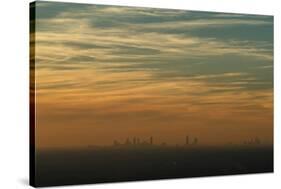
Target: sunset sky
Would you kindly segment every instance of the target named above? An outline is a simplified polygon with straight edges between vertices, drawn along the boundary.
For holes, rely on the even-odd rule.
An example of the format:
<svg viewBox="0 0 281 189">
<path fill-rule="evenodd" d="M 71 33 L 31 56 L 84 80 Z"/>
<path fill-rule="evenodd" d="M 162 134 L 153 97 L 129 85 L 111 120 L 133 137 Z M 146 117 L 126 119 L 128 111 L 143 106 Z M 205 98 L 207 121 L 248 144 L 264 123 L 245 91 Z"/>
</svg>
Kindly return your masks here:
<svg viewBox="0 0 281 189">
<path fill-rule="evenodd" d="M 273 140 L 273 17 L 267 16 L 198 12 L 178 10 L 74 4 L 43 2 L 36 2 L 35 59 L 36 105 L 36 148 L 57 148 L 84 147 L 88 145 L 111 145 L 114 140 L 124 141 L 128 137 L 138 137 L 146 140 L 153 135 L 155 143 L 183 144 L 185 135 L 198 138 L 201 145 L 224 145 L 230 142 L 239 143 L 258 136 L 264 144 L 272 144 Z"/>
</svg>

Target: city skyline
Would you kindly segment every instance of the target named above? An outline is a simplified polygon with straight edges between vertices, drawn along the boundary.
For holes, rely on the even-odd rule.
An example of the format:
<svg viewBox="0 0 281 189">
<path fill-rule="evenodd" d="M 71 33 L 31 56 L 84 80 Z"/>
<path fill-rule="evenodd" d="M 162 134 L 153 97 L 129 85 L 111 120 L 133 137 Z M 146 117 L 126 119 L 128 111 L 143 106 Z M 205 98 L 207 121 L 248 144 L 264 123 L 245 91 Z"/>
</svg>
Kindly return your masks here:
<svg viewBox="0 0 281 189">
<path fill-rule="evenodd" d="M 90 144 L 101 145 L 110 145 L 114 139 L 120 139 L 132 136 L 146 137 L 151 136 L 171 144 L 181 143 L 187 132 L 200 138 L 200 145 L 224 145 L 228 142 L 239 143 L 249 138 L 259 137 L 265 145 L 273 145 L 273 16 L 202 12 L 181 10 L 95 5 L 42 2 L 36 2 L 35 31 L 30 34 L 35 40 L 34 64 L 36 124 L 35 136 L 37 149 L 59 148 L 82 148 Z"/>
</svg>

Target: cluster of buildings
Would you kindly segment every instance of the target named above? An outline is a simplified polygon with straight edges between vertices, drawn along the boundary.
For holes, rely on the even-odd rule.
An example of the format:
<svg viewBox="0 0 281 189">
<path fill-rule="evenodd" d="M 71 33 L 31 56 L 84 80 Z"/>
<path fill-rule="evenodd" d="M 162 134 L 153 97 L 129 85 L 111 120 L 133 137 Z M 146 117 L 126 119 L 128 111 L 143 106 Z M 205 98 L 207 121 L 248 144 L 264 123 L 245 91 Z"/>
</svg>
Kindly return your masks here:
<svg viewBox="0 0 281 189">
<path fill-rule="evenodd" d="M 196 145 L 198 142 L 198 138 L 196 137 L 192 139 L 188 136 L 186 136 L 185 145 Z"/>
<path fill-rule="evenodd" d="M 116 140 L 113 141 L 113 145 L 116 146 L 147 146 L 145 147 L 150 146 L 167 146 L 167 143 L 165 142 L 159 143 L 161 144 L 155 144 L 153 143 L 154 141 L 152 136 L 147 139 L 140 139 L 139 137 L 127 138 L 123 143 Z M 185 145 L 194 145 L 198 144 L 198 138 L 196 137 L 192 138 L 188 136 L 186 136 L 185 141 Z"/>
<path fill-rule="evenodd" d="M 149 140 L 141 140 L 141 139 L 137 137 L 133 137 L 132 139 L 128 138 L 126 139 L 124 143 L 122 143 L 116 140 L 114 140 L 113 145 L 115 146 L 126 145 L 130 146 L 128 145 L 140 145 L 144 146 L 153 145 L 153 137 L 150 137 Z"/>
<path fill-rule="evenodd" d="M 244 141 L 244 143 L 242 144 L 247 145 L 257 145 L 261 144 L 261 140 L 257 137 L 256 138 L 252 138 L 248 140 Z"/>
</svg>

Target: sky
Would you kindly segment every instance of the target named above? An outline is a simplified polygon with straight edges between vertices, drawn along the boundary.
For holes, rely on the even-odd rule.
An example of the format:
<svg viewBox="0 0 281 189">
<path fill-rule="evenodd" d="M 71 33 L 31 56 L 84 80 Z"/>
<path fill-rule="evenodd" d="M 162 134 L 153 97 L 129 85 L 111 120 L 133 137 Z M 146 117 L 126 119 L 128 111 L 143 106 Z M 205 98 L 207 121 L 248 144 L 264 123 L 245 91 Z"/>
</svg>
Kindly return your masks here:
<svg viewBox="0 0 281 189">
<path fill-rule="evenodd" d="M 266 145 L 272 145 L 273 141 L 273 16 L 201 12 L 180 10 L 111 6 L 45 2 L 36 2 L 35 30 L 30 34 L 35 37 L 35 77 L 36 99 L 36 148 L 79 148 L 91 145 L 111 145 L 114 139 L 123 142 L 128 137 L 138 137 L 145 140 L 153 135 L 155 143 L 183 144 L 187 135 L 198 138 L 200 145 L 225 145 L 230 143 L 239 144 L 246 140 L 257 137 Z"/>
</svg>

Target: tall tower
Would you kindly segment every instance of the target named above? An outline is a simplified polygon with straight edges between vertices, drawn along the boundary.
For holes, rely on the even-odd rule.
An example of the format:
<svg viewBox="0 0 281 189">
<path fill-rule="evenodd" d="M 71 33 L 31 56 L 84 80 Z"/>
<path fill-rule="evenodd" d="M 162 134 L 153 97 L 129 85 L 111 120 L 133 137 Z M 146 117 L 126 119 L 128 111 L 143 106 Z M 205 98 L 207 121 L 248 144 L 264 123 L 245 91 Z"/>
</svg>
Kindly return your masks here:
<svg viewBox="0 0 281 189">
<path fill-rule="evenodd" d="M 198 138 L 196 137 L 195 137 L 193 143 L 195 146 L 198 142 Z"/>
<path fill-rule="evenodd" d="M 150 145 L 153 145 L 153 137 L 151 135 L 150 140 Z"/>
<path fill-rule="evenodd" d="M 127 138 L 125 142 L 126 145 L 130 145 L 131 143 L 129 138 Z"/>
<path fill-rule="evenodd" d="M 186 136 L 185 144 L 188 145 L 189 145 L 189 136 Z"/>
</svg>

